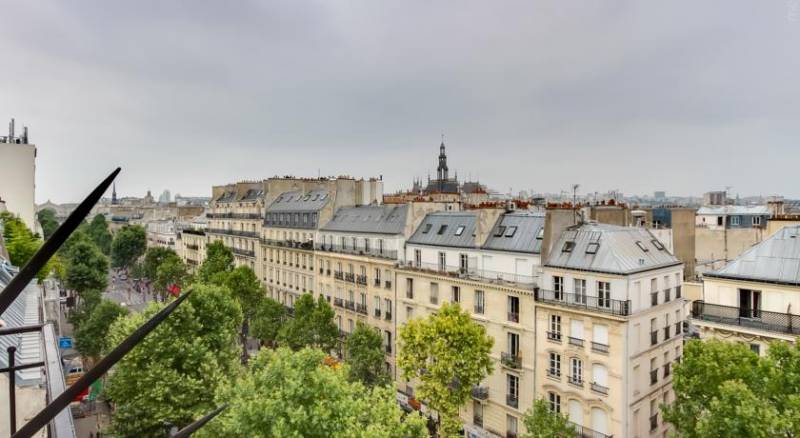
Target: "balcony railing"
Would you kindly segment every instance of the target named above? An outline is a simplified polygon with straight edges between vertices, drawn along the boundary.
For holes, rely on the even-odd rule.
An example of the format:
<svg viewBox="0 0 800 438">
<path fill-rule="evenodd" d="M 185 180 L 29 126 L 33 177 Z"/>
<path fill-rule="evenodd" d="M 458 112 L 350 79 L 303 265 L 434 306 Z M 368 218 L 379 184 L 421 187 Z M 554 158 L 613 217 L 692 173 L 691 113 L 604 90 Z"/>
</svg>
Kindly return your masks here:
<svg viewBox="0 0 800 438">
<path fill-rule="evenodd" d="M 334 298 L 334 306 L 342 308 L 344 307 L 344 302 L 342 298 Z"/>
<path fill-rule="evenodd" d="M 263 238 L 259 240 L 262 244 L 279 247 L 291 248 L 307 250 L 314 250 L 313 241 L 311 240 L 303 242 L 299 241 L 295 241 L 290 239 L 283 240 L 279 239 L 267 239 Z"/>
<path fill-rule="evenodd" d="M 334 277 L 335 279 L 344 281 L 344 272 L 340 271 L 334 271 Z"/>
<path fill-rule="evenodd" d="M 255 251 L 248 250 L 236 248 L 231 248 L 231 251 L 235 254 L 242 256 L 249 257 L 255 257 Z"/>
<path fill-rule="evenodd" d="M 561 375 L 561 370 L 558 368 L 547 368 L 546 371 L 547 376 L 553 378 L 560 379 Z"/>
<path fill-rule="evenodd" d="M 577 437 L 584 438 L 612 438 L 612 435 L 608 435 L 591 429 L 590 428 L 573 423 L 570 421 L 570 425 L 574 430 Z"/>
<path fill-rule="evenodd" d="M 518 408 L 519 400 L 517 395 L 511 394 L 507 394 L 506 399 L 506 404 L 511 407 L 516 408 Z"/>
<path fill-rule="evenodd" d="M 206 216 L 207 218 L 216 219 L 229 219 L 227 218 L 236 219 L 254 219 L 259 220 L 264 219 L 262 215 L 258 213 L 232 213 L 207 213 Z"/>
<path fill-rule="evenodd" d="M 346 272 L 344 274 L 344 281 L 347 281 L 353 283 L 355 282 L 355 275 L 354 273 Z"/>
<path fill-rule="evenodd" d="M 580 347 L 582 348 L 584 344 L 584 340 L 579 338 L 569 337 L 568 338 L 568 342 L 569 344 L 575 346 Z"/>
<path fill-rule="evenodd" d="M 367 305 L 358 303 L 357 305 L 356 303 L 356 311 L 359 313 L 366 315 L 368 314 L 368 310 Z"/>
<path fill-rule="evenodd" d="M 186 247 L 187 249 L 194 250 L 198 250 L 199 248 L 199 246 L 195 244 L 187 244 Z"/>
<path fill-rule="evenodd" d="M 519 323 L 519 313 L 517 312 L 508 312 L 508 321 L 516 323 Z"/>
<path fill-rule="evenodd" d="M 429 300 L 431 304 L 438 304 L 438 295 L 431 295 Z"/>
<path fill-rule="evenodd" d="M 501 352 L 501 363 L 505 366 L 511 368 L 517 369 L 521 367 L 521 356 L 506 352 Z"/>
<path fill-rule="evenodd" d="M 485 386 L 473 386 L 472 391 L 471 389 L 471 394 L 474 399 L 481 400 L 487 400 L 489 397 L 489 388 Z"/>
<path fill-rule="evenodd" d="M 536 301 L 593 311 L 612 314 L 612 315 L 627 316 L 631 314 L 631 304 L 630 300 L 617 300 L 579 294 L 574 294 L 542 289 L 537 289 L 535 297 Z"/>
<path fill-rule="evenodd" d="M 701 301 L 694 301 L 692 305 L 692 318 L 707 321 L 775 332 L 794 334 L 800 334 L 800 315 L 745 308 L 712 304 Z"/>
<path fill-rule="evenodd" d="M 570 384 L 581 387 L 583 386 L 583 380 L 581 376 L 568 376 L 567 379 Z"/>
<path fill-rule="evenodd" d="M 357 275 L 356 278 L 355 282 L 358 284 L 366 286 L 368 282 L 367 280 L 367 276 L 365 275 Z"/>
<path fill-rule="evenodd" d="M 560 343 L 562 342 L 562 334 L 563 333 L 559 332 L 547 331 L 549 332 L 546 332 L 548 340 Z"/>
<path fill-rule="evenodd" d="M 500 284 L 512 284 L 519 287 L 532 289 L 535 285 L 535 277 L 528 275 L 494 271 L 469 267 L 442 265 L 434 263 L 417 263 L 409 261 L 403 267 L 410 269 L 434 272 L 464 279 L 471 279 Z"/>
<path fill-rule="evenodd" d="M 351 310 L 355 310 L 355 302 L 353 301 L 348 301 L 345 301 L 345 308 Z"/>
<path fill-rule="evenodd" d="M 591 342 L 591 350 L 595 352 L 608 354 L 609 350 L 609 345 L 595 342 Z"/>
<path fill-rule="evenodd" d="M 388 321 L 392 320 L 392 312 L 390 311 L 386 311 L 384 314 L 384 319 Z"/>
<path fill-rule="evenodd" d="M 605 395 L 607 395 L 609 391 L 609 388 L 603 385 L 601 385 L 595 382 L 592 382 L 590 386 L 591 390 L 598 393 Z"/>
<path fill-rule="evenodd" d="M 392 345 L 390 344 L 386 344 L 385 346 L 385 350 L 387 354 L 391 354 L 392 352 Z"/>
<path fill-rule="evenodd" d="M 259 238 L 258 233 L 254 231 L 248 231 L 225 229 L 212 229 L 210 228 L 205 231 L 210 234 L 215 234 L 236 236 L 254 238 Z"/>
<path fill-rule="evenodd" d="M 375 287 L 379 287 L 381 286 L 381 282 L 380 278 L 375 278 L 374 281 L 374 285 Z"/>
<path fill-rule="evenodd" d="M 319 243 L 315 245 L 314 249 L 318 251 L 331 252 L 355 255 L 359 255 L 397 260 L 398 250 L 391 250 L 376 248 L 372 248 L 366 249 L 362 247 L 358 248 L 354 248 L 351 246 L 345 246 L 334 244 L 327 244 Z"/>
</svg>

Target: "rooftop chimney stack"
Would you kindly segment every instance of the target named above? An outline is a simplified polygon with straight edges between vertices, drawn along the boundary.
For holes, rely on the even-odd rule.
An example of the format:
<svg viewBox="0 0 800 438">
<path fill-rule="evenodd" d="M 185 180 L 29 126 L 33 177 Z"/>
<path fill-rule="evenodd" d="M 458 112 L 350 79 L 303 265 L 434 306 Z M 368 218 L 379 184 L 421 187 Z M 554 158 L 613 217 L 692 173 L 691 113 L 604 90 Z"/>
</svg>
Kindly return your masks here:
<svg viewBox="0 0 800 438">
<path fill-rule="evenodd" d="M 14 118 L 12 118 L 9 124 L 9 143 L 13 143 L 14 142 L 15 130 L 15 123 Z"/>
<path fill-rule="evenodd" d="M 28 137 L 28 130 L 27 126 L 24 126 L 23 129 L 23 133 L 22 142 L 25 144 L 29 144 Z"/>
</svg>

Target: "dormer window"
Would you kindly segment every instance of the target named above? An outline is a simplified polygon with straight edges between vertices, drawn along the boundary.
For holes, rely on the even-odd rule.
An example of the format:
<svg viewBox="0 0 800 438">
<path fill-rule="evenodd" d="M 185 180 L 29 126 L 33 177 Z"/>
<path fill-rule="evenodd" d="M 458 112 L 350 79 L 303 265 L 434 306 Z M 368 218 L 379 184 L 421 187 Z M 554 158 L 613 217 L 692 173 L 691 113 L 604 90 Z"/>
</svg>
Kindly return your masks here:
<svg viewBox="0 0 800 438">
<path fill-rule="evenodd" d="M 596 254 L 599 248 L 599 242 L 590 242 L 587 246 L 586 250 L 586 254 Z"/>
<path fill-rule="evenodd" d="M 465 226 L 463 225 L 459 225 L 456 230 L 455 232 L 455 236 L 461 236 L 463 233 L 465 229 Z"/>
<path fill-rule="evenodd" d="M 647 252 L 650 250 L 640 241 L 636 241 L 636 244 L 642 251 Z"/>
<path fill-rule="evenodd" d="M 515 233 L 517 230 L 517 226 L 509 226 L 505 234 L 505 237 L 513 237 Z"/>
<path fill-rule="evenodd" d="M 494 237 L 501 237 L 504 235 L 506 228 L 506 226 L 500 225 L 494 235 Z"/>
<path fill-rule="evenodd" d="M 540 228 L 537 234 L 536 239 L 538 240 L 542 240 L 544 235 L 544 228 Z"/>
<path fill-rule="evenodd" d="M 445 234 L 444 233 L 448 227 L 448 225 L 446 224 L 442 224 L 439 229 L 437 233 L 439 235 Z"/>
<path fill-rule="evenodd" d="M 659 241 L 656 239 L 654 239 L 651 241 L 653 245 L 657 250 L 662 251 L 665 249 L 664 245 Z"/>
<path fill-rule="evenodd" d="M 562 252 L 566 252 L 568 253 L 572 252 L 572 251 L 575 246 L 575 242 L 573 241 L 566 241 L 563 246 L 562 248 Z"/>
<path fill-rule="evenodd" d="M 428 224 L 425 224 L 424 228 L 422 232 L 424 233 L 422 234 L 427 234 L 431 229 L 432 228 L 432 224 L 430 223 L 426 223 Z"/>
</svg>

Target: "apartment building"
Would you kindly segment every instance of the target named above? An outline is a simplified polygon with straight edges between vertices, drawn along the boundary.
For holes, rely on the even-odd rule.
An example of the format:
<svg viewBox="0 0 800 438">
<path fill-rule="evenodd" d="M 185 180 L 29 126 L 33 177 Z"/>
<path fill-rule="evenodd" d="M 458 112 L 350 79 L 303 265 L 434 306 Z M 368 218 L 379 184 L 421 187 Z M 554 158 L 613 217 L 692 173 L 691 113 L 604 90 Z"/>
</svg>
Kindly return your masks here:
<svg viewBox="0 0 800 438">
<path fill-rule="evenodd" d="M 800 225 L 787 226 L 748 250 L 719 270 L 705 273 L 703 277 L 702 300 L 692 302 L 692 322 L 699 330 L 701 338 L 721 338 L 729 341 L 747 343 L 756 353 L 763 354 L 769 342 L 776 340 L 793 342 L 800 333 L 800 271 L 797 266 L 800 255 Z"/>
<path fill-rule="evenodd" d="M 240 182 L 232 184 L 212 187 L 212 199 L 209 204 L 207 216 L 209 220 L 206 233 L 210 242 L 218 240 L 223 242 L 233 253 L 236 266 L 248 266 L 252 269 L 256 270 L 256 252 L 260 245 L 259 240 L 265 202 L 265 184 L 261 182 Z"/>
<path fill-rule="evenodd" d="M 661 436 L 669 431 L 659 414 L 659 404 L 671 402 L 671 365 L 681 357 L 684 312 L 681 285 L 683 265 L 645 228 L 591 223 L 569 227 L 554 239 L 543 265 L 541 283 L 536 293 L 535 323 L 536 339 L 535 393 L 549 402 L 552 410 L 566 414 L 584 436 L 617 436 L 632 437 Z"/>
<path fill-rule="evenodd" d="M 39 232 L 35 211 L 35 182 L 37 147 L 29 141 L 27 127 L 24 127 L 21 135 L 17 136 L 15 130 L 15 120 L 11 119 L 7 136 L 0 136 L 0 203 L 4 204 L 6 210 L 18 216 L 31 230 Z"/>
<path fill-rule="evenodd" d="M 427 212 L 445 208 L 443 203 L 417 203 L 347 207 L 339 208 L 330 220 L 320 229 L 319 239 L 315 245 L 318 279 L 318 293 L 330 302 L 336 313 L 335 320 L 343 337 L 352 332 L 359 320 L 379 331 L 383 337 L 387 370 L 395 377 L 395 345 L 396 335 L 394 309 L 396 301 L 394 280 L 397 263 L 405 259 L 404 247 L 406 239 L 412 234 Z"/>
<path fill-rule="evenodd" d="M 473 389 L 473 401 L 465 406 L 461 413 L 467 436 L 474 437 L 513 434 L 522 431 L 522 414 L 533 402 L 535 346 L 534 291 L 539 269 L 544 223 L 544 215 L 495 209 L 484 209 L 459 212 L 440 212 L 428 214 L 406 244 L 404 263 L 396 274 L 398 293 L 396 310 L 399 326 L 411 319 L 432 314 L 446 301 L 458 303 L 473 315 L 473 319 L 484 327 L 495 342 L 491 355 L 495 362 L 494 372 Z M 413 395 L 413 382 L 399 383 L 400 388 Z"/>
</svg>

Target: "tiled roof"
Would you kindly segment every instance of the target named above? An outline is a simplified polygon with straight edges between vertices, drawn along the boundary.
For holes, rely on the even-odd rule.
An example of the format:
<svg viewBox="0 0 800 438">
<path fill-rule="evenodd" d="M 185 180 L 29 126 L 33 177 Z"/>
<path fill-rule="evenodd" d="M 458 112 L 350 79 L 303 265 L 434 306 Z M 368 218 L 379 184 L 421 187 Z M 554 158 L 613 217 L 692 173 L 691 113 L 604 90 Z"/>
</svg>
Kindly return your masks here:
<svg viewBox="0 0 800 438">
<path fill-rule="evenodd" d="M 542 237 L 539 230 L 543 230 L 545 218 L 543 214 L 524 212 L 505 213 L 501 218 L 494 226 L 483 248 L 493 250 L 540 254 L 541 251 Z"/>
<path fill-rule="evenodd" d="M 445 212 L 429 213 L 408 241 L 408 243 L 417 244 L 453 247 L 468 248 L 478 248 L 475 239 L 475 234 L 477 223 L 477 212 L 465 211 L 467 212 Z"/>
<path fill-rule="evenodd" d="M 324 231 L 343 232 L 389 234 L 401 234 L 405 228 L 408 208 L 407 203 L 397 205 L 365 206 L 339 208 L 331 219 L 321 230 Z"/>
<path fill-rule="evenodd" d="M 680 264 L 679 260 L 675 257 L 646 229 L 635 227 L 625 227 L 603 224 L 584 224 L 565 231 L 554 243 L 544 266 L 618 274 L 627 274 Z"/>
<path fill-rule="evenodd" d="M 327 191 L 322 189 L 318 189 L 307 192 L 295 191 L 285 192 L 278 196 L 267 208 L 267 212 L 312 212 L 320 210 L 330 201 L 330 197 Z"/>
<path fill-rule="evenodd" d="M 703 274 L 706 276 L 770 282 L 793 285 L 800 285 L 800 226 L 794 225 L 785 227 L 766 239 L 750 248 L 721 269 Z"/>
</svg>

